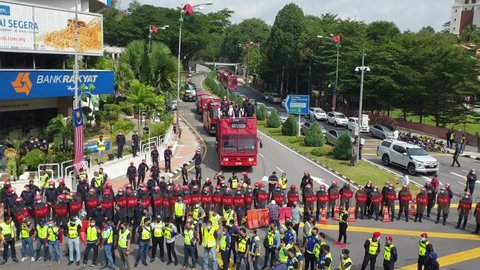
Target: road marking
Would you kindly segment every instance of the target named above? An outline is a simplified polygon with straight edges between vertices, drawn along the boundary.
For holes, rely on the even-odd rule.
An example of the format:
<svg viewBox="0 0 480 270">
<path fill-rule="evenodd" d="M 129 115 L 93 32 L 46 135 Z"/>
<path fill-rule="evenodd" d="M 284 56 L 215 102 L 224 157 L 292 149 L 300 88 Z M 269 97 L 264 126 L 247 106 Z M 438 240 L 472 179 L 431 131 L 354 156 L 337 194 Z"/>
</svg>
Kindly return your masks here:
<svg viewBox="0 0 480 270">
<path fill-rule="evenodd" d="M 462 169 L 460 170 L 464 171 L 462 172 L 469 173 L 469 171 Z"/>
<path fill-rule="evenodd" d="M 338 176 L 332 172 L 323 167 L 309 159 L 291 149 L 279 142 L 275 140 L 269 136 L 262 132 L 258 130 L 258 133 L 260 133 L 275 143 L 281 146 L 291 152 L 295 154 L 306 161 L 323 170 L 329 174 L 333 176 L 338 179 L 339 179 L 343 182 L 348 182 L 348 181 Z"/>
<path fill-rule="evenodd" d="M 364 227 L 354 226 L 348 225 L 348 232 L 371 233 L 379 231 L 383 234 L 388 235 L 393 235 L 408 236 L 419 237 L 424 231 L 405 230 L 370 227 Z M 476 236 L 472 236 L 471 234 L 457 233 L 432 232 L 431 232 L 429 230 L 428 234 L 429 238 L 457 239 L 458 240 L 469 240 L 480 241 L 480 237 Z M 322 230 L 333 230 L 338 231 L 338 225 L 322 225 L 318 224 L 315 226 Z"/>
<path fill-rule="evenodd" d="M 260 155 L 263 159 L 264 157 L 264 155 L 260 153 L 257 154 Z"/>
<path fill-rule="evenodd" d="M 284 171 L 280 168 L 278 166 L 276 167 L 280 172 L 284 173 Z"/>
<path fill-rule="evenodd" d="M 439 266 L 440 264 L 442 269 L 447 266 L 475 259 L 480 258 L 480 248 L 475 248 L 469 250 L 455 253 L 451 254 L 438 258 Z M 402 267 L 401 266 L 400 270 L 416 270 L 417 268 L 417 263 L 406 266 Z"/>
<path fill-rule="evenodd" d="M 326 180 L 313 176 L 311 176 L 312 180 L 313 180 L 319 184 L 320 185 L 325 185 L 327 189 L 330 186 L 324 182 Z"/>
<path fill-rule="evenodd" d="M 465 176 L 458 174 L 454 172 L 450 172 L 450 174 L 457 176 L 463 179 L 465 178 Z"/>
<path fill-rule="evenodd" d="M 384 169 L 397 176 L 401 178 L 404 176 L 384 166 L 379 165 L 367 159 L 361 159 L 369 163 L 380 168 Z M 421 188 L 423 185 L 411 179 L 410 178 L 410 182 L 414 183 L 416 185 Z"/>
<path fill-rule="evenodd" d="M 268 178 L 270 177 L 267 176 L 263 176 L 261 180 L 263 182 L 268 182 Z"/>
<path fill-rule="evenodd" d="M 427 181 L 431 181 L 431 179 L 430 178 L 425 176 L 420 176 L 423 178 L 427 180 Z"/>
<path fill-rule="evenodd" d="M 457 183 L 458 183 L 463 186 L 465 186 L 465 183 L 457 181 Z"/>
</svg>

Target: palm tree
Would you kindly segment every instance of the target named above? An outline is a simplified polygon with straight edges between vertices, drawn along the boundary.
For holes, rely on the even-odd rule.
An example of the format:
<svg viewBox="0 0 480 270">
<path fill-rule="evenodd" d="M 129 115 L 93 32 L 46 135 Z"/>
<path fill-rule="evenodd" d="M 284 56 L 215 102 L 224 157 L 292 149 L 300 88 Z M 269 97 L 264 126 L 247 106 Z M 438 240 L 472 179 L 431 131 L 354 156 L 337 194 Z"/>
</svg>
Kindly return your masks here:
<svg viewBox="0 0 480 270">
<path fill-rule="evenodd" d="M 60 114 L 50 120 L 46 128 L 46 133 L 48 137 L 53 137 L 55 151 L 59 151 L 68 152 L 68 148 L 69 141 L 73 140 L 74 129 L 72 121 L 70 117 L 67 118 Z"/>
</svg>

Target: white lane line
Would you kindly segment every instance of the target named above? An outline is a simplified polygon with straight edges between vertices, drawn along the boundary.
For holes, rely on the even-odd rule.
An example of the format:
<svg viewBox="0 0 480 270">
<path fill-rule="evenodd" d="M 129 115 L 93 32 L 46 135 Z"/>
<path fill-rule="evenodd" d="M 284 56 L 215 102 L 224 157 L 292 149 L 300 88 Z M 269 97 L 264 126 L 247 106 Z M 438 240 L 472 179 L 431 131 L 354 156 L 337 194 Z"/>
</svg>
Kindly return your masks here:
<svg viewBox="0 0 480 270">
<path fill-rule="evenodd" d="M 425 176 L 420 176 L 423 178 L 429 181 L 432 180 L 430 178 Z"/>
<path fill-rule="evenodd" d="M 361 159 L 373 165 L 386 170 L 395 175 L 401 178 L 403 175 L 396 172 L 397 171 L 392 170 L 387 167 L 382 166 L 375 163 L 367 159 Z M 423 187 L 423 185 L 414 180 L 410 179 L 410 181 L 419 187 Z"/>
<path fill-rule="evenodd" d="M 465 176 L 458 174 L 454 172 L 450 172 L 450 174 L 457 176 L 463 179 L 465 178 Z"/>
<path fill-rule="evenodd" d="M 332 172 L 331 172 L 325 168 L 324 168 L 318 164 L 303 156 L 282 144 L 278 142 L 264 133 L 260 131 L 257 131 L 275 143 L 281 146 L 294 154 L 295 154 L 306 161 L 321 169 L 334 177 L 341 180 L 343 182 L 348 182 L 348 181 L 338 176 Z"/>
<path fill-rule="evenodd" d="M 264 155 L 260 153 L 257 154 L 260 155 L 263 159 L 264 157 Z"/>
<path fill-rule="evenodd" d="M 465 186 L 465 183 L 457 181 L 457 183 L 458 183 L 463 186 Z"/>
<path fill-rule="evenodd" d="M 270 177 L 267 176 L 263 176 L 261 180 L 263 182 L 268 182 L 268 178 Z"/>
<path fill-rule="evenodd" d="M 329 185 L 325 183 L 325 180 L 314 176 L 311 176 L 312 180 L 313 180 L 320 185 L 325 185 L 328 190 Z"/>
<path fill-rule="evenodd" d="M 284 173 L 284 172 L 281 168 L 277 166 L 276 168 L 281 172 Z"/>
<path fill-rule="evenodd" d="M 464 172 L 466 173 L 469 173 L 469 171 L 462 169 L 460 170 Z"/>
</svg>

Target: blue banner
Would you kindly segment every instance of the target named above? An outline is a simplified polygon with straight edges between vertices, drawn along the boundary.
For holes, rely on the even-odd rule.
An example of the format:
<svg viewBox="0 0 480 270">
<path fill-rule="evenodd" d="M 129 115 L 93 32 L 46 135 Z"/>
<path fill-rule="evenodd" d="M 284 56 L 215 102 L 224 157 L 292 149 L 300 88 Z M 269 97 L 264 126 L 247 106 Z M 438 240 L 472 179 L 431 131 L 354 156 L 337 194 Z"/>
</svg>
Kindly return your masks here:
<svg viewBox="0 0 480 270">
<path fill-rule="evenodd" d="M 37 98 L 64 97 L 74 96 L 74 79 L 73 72 L 69 70 L 0 70 L 0 85 L 2 85 L 0 92 L 0 100 L 32 99 Z M 79 95 L 83 92 L 88 92 L 93 95 L 102 94 L 114 94 L 114 75 L 113 71 L 106 71 L 90 70 L 88 71 L 80 71 L 78 84 L 79 88 Z"/>
<path fill-rule="evenodd" d="M 83 112 L 82 108 L 77 109 L 73 110 L 73 118 L 74 126 L 75 128 L 80 126 L 83 125 Z"/>
</svg>

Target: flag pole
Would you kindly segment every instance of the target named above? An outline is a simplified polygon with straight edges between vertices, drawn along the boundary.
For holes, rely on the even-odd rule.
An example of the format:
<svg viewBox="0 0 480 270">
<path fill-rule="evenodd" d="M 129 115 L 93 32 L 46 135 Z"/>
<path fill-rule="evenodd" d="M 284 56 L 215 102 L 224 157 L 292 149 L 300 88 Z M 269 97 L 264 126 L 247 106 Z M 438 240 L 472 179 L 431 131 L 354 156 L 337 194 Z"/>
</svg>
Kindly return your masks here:
<svg viewBox="0 0 480 270">
<path fill-rule="evenodd" d="M 78 109 L 79 105 L 78 88 L 78 74 L 79 70 L 78 63 L 78 0 L 75 0 L 75 15 L 74 36 L 74 71 L 73 69 L 74 77 L 74 97 L 73 110 Z"/>
</svg>

